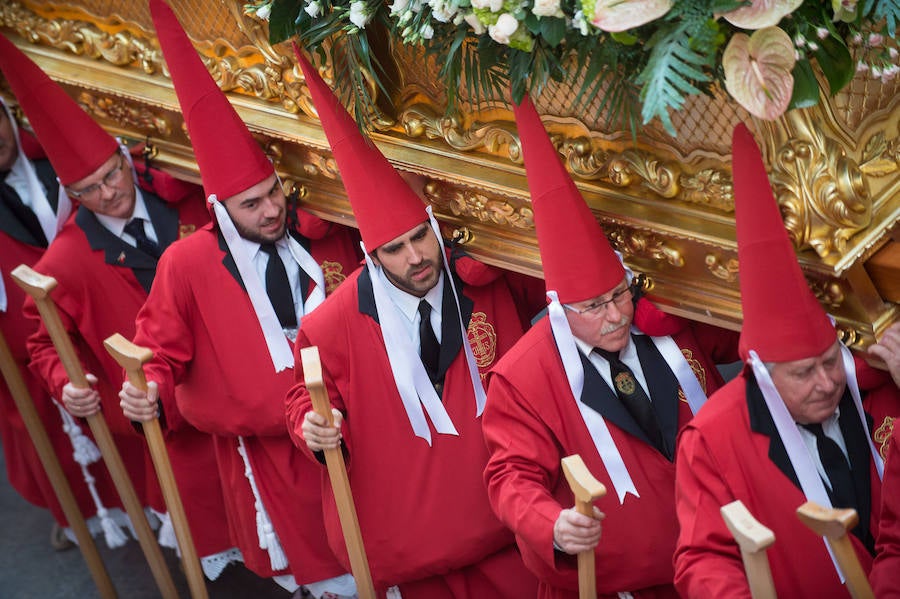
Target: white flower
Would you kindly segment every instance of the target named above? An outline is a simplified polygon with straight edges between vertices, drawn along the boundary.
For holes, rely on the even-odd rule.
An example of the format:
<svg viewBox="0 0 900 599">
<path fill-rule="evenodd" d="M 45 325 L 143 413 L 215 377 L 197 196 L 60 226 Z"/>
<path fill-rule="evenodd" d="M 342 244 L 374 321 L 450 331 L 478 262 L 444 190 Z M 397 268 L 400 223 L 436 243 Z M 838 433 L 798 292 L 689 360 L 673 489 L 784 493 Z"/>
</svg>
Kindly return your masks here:
<svg viewBox="0 0 900 599">
<path fill-rule="evenodd" d="M 420 32 L 422 39 L 432 39 L 433 35 L 434 35 L 434 31 L 431 25 L 425 24 L 422 28 Z"/>
<path fill-rule="evenodd" d="M 583 36 L 587 36 L 589 32 L 588 22 L 584 19 L 584 13 L 579 9 L 574 13 L 570 26 L 579 30 L 580 34 Z"/>
<path fill-rule="evenodd" d="M 407 7 L 409 3 L 409 0 L 395 0 L 394 3 L 389 6 L 390 10 L 390 15 L 397 15 L 403 12 Z"/>
<path fill-rule="evenodd" d="M 869 67 L 867 63 L 866 63 L 861 60 L 860 59 L 857 63 L 856 68 L 856 72 L 858 73 L 862 73 L 868 71 Z"/>
<path fill-rule="evenodd" d="M 882 76 L 882 72 L 881 68 L 876 65 L 872 65 L 870 70 L 870 74 L 873 79 L 877 79 L 881 77 Z"/>
<path fill-rule="evenodd" d="M 882 83 L 886 83 L 894 79 L 900 70 L 900 68 L 896 65 L 892 65 L 884 69 L 881 79 Z"/>
<path fill-rule="evenodd" d="M 432 7 L 432 16 L 438 21 L 444 23 L 449 22 L 454 16 L 456 12 L 456 7 L 450 3 L 445 3 L 440 0 L 433 0 L 430 3 Z"/>
<path fill-rule="evenodd" d="M 545 16 L 554 16 L 559 17 L 563 16 L 560 6 L 560 0 L 534 0 L 534 5 L 532 9 L 533 14 L 540 17 Z"/>
<path fill-rule="evenodd" d="M 349 20 L 355 25 L 361 29 L 364 28 L 370 19 L 370 15 L 367 14 L 366 3 L 362 1 L 355 1 L 350 3 L 350 9 Z"/>
<path fill-rule="evenodd" d="M 828 29 L 823 27 L 818 27 L 820 28 L 816 28 L 816 36 L 821 40 L 823 40 L 827 38 L 830 34 L 829 30 Z"/>
<path fill-rule="evenodd" d="M 876 33 L 871 33 L 868 37 L 868 45 L 872 47 L 878 47 L 882 45 L 884 41 L 884 37 L 880 34 Z"/>
<path fill-rule="evenodd" d="M 892 47 L 890 48 L 889 49 L 889 55 L 892 60 L 896 60 L 898 57 L 898 51 L 896 48 Z"/>
<path fill-rule="evenodd" d="M 322 8 L 321 3 L 317 0 L 312 1 L 303 10 L 312 18 L 316 18 L 322 14 Z"/>
<path fill-rule="evenodd" d="M 498 43 L 508 45 L 510 40 L 510 36 L 518 29 L 519 24 L 515 17 L 509 13 L 505 13 L 500 15 L 496 23 L 488 28 L 488 32 L 491 38 Z"/>
<path fill-rule="evenodd" d="M 818 44 L 814 42 L 810 41 L 809 41 L 807 45 L 810 51 L 814 52 L 818 50 L 819 48 Z"/>
<path fill-rule="evenodd" d="M 481 10 L 489 8 L 490 4 L 490 0 L 471 0 L 471 5 L 473 9 L 477 9 Z"/>
<path fill-rule="evenodd" d="M 473 30 L 476 35 L 482 35 L 485 31 L 485 27 L 474 13 L 470 13 L 466 15 L 465 14 L 464 19 L 469 25 Z"/>
<path fill-rule="evenodd" d="M 259 19 L 264 20 L 268 20 L 270 16 L 272 7 L 271 4 L 266 4 L 259 7 L 257 11 L 256 10 L 256 15 Z"/>
<path fill-rule="evenodd" d="M 496 13 L 500 11 L 503 7 L 503 0 L 490 0 L 489 5 L 491 12 Z"/>
</svg>

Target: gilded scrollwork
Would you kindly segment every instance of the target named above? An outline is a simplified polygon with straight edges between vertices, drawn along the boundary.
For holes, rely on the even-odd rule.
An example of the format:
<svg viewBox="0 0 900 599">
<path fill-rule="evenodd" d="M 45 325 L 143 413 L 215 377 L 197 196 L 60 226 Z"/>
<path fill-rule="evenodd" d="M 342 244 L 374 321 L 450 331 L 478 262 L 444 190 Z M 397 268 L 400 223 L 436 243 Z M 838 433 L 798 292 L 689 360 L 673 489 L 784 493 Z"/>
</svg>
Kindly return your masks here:
<svg viewBox="0 0 900 599">
<path fill-rule="evenodd" d="M 168 137 L 171 133 L 172 129 L 167 119 L 157 114 L 152 110 L 142 106 L 103 96 L 96 96 L 83 90 L 78 97 L 78 101 L 87 112 L 97 117 L 113 121 L 127 128 L 135 129 L 147 135 L 158 137 Z"/>
<path fill-rule="evenodd" d="M 679 193 L 679 184 L 680 168 L 673 164 L 664 162 L 649 154 L 638 150 L 628 149 L 611 158 L 606 167 L 608 180 L 613 184 L 620 187 L 629 187 L 637 180 L 644 186 L 660 196 L 667 199 L 675 198 Z"/>
<path fill-rule="evenodd" d="M 739 269 L 738 260 L 731 258 L 725 260 L 720 256 L 716 254 L 707 254 L 703 260 L 709 272 L 715 277 L 721 280 L 731 283 L 737 280 Z"/>
<path fill-rule="evenodd" d="M 889 139 L 883 130 L 879 130 L 870 138 L 864 147 L 860 169 L 866 176 L 875 177 L 882 177 L 897 172 L 900 167 L 900 136 L 895 135 Z"/>
<path fill-rule="evenodd" d="M 162 58 L 146 37 L 125 30 L 112 34 L 87 21 L 62 18 L 46 19 L 26 9 L 19 2 L 0 3 L 0 24 L 14 30 L 23 37 L 33 43 L 39 43 L 60 49 L 70 53 L 104 60 L 116 66 L 138 65 L 148 75 L 162 70 Z"/>
<path fill-rule="evenodd" d="M 733 183 L 731 177 L 723 171 L 711 168 L 704 168 L 693 174 L 682 173 L 679 181 L 682 189 L 680 199 L 691 203 L 702 204 L 730 213 L 734 211 Z"/>
<path fill-rule="evenodd" d="M 424 187 L 425 200 L 438 208 L 448 210 L 451 214 L 461 217 L 472 218 L 482 223 L 510 227 L 516 229 L 530 231 L 534 229 L 533 213 L 529 205 L 516 205 L 505 199 L 492 197 L 474 190 L 441 184 L 430 180 Z"/>
<path fill-rule="evenodd" d="M 839 308 L 844 303 L 846 296 L 841 281 L 837 280 L 808 280 L 809 285 L 815 296 L 826 309 L 835 310 Z"/>
<path fill-rule="evenodd" d="M 843 253 L 850 237 L 870 224 L 872 215 L 872 202 L 867 184 L 857 163 L 847 155 L 838 142 L 824 135 L 798 136 L 786 140 L 776 151 L 772 161 L 771 179 L 773 190 L 778 197 L 785 225 L 797 249 L 813 248 L 820 257 L 825 258 L 834 252 Z"/>
<path fill-rule="evenodd" d="M 484 149 L 493 154 L 498 154 L 505 151 L 507 158 L 514 162 L 521 163 L 520 150 L 517 137 L 514 133 L 515 127 L 510 123 L 501 121 L 488 123 L 476 122 L 467 127 L 456 117 L 443 115 L 430 105 L 418 103 L 405 108 L 399 115 L 398 122 L 407 136 L 411 138 L 442 139 L 453 149 L 464 151 Z"/>
<path fill-rule="evenodd" d="M 680 251 L 670 246 L 665 239 L 652 232 L 632 229 L 617 225 L 604 225 L 604 229 L 613 247 L 627 256 L 648 259 L 657 262 L 663 262 L 675 267 L 680 268 L 685 265 L 685 260 Z"/>
</svg>

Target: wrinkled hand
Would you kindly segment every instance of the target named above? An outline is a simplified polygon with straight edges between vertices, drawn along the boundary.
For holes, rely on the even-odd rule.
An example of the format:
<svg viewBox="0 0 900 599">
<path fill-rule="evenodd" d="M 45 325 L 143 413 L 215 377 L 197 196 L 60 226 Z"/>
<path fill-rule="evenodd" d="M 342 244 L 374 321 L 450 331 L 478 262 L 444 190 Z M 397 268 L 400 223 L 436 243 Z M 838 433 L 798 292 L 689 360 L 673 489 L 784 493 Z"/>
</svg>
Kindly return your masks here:
<svg viewBox="0 0 900 599">
<path fill-rule="evenodd" d="M 308 412 L 305 416 L 301 429 L 303 437 L 308 447 L 312 451 L 320 451 L 339 447 L 342 436 L 340 430 L 343 419 L 341 412 L 332 407 L 332 412 L 334 420 L 333 426 L 328 426 L 326 418 L 313 411 Z"/>
<path fill-rule="evenodd" d="M 869 348 L 870 355 L 880 359 L 885 363 L 896 385 L 900 388 L 900 322 L 897 322 L 887 329 L 880 341 Z"/>
<path fill-rule="evenodd" d="M 148 382 L 148 392 L 143 392 L 126 380 L 123 383 L 121 391 L 119 392 L 120 404 L 124 414 L 129 420 L 139 422 L 146 422 L 158 417 L 158 386 L 156 382 Z"/>
<path fill-rule="evenodd" d="M 602 529 L 601 520 L 606 516 L 594 505 L 594 519 L 579 513 L 573 508 L 565 509 L 561 511 L 554 525 L 553 534 L 555 543 L 566 553 L 574 555 L 586 551 L 593 550 L 597 545 L 601 537 Z"/>
<path fill-rule="evenodd" d="M 100 411 L 100 395 L 93 387 L 99 380 L 92 374 L 86 374 L 86 378 L 91 387 L 87 388 L 79 388 L 74 386 L 71 382 L 67 382 L 62 389 L 62 401 L 65 408 L 72 416 L 79 417 L 85 417 L 90 416 Z"/>
</svg>

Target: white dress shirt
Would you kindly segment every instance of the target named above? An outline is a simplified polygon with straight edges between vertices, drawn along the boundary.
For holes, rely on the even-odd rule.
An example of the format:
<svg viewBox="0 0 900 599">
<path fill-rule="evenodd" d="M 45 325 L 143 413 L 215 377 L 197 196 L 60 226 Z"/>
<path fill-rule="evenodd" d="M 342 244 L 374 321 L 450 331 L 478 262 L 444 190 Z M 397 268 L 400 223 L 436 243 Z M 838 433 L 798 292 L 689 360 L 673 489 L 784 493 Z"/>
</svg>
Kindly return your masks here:
<svg viewBox="0 0 900 599">
<path fill-rule="evenodd" d="M 422 299 L 426 300 L 431 307 L 430 322 L 438 342 L 441 343 L 441 326 L 444 273 L 440 273 L 438 283 L 421 298 L 404 291 L 393 285 L 384 273 L 383 268 L 378 267 L 377 272 L 388 293 L 392 303 L 397 307 L 398 313 L 402 315 L 401 321 L 411 341 L 421 351 L 420 344 L 419 325 L 421 317 L 418 311 L 419 304 Z"/>
</svg>

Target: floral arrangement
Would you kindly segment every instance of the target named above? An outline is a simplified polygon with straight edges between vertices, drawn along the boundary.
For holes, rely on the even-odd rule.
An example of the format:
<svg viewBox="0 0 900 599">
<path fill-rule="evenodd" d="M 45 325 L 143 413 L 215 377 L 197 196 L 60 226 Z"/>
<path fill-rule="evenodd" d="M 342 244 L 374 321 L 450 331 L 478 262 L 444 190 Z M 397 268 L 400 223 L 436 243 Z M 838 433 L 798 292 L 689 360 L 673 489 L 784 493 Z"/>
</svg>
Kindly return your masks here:
<svg viewBox="0 0 900 599">
<path fill-rule="evenodd" d="M 330 54 L 341 93 L 353 95 L 358 121 L 368 123 L 374 108 L 374 89 L 387 90 L 385 73 L 371 47 L 386 30 L 404 43 L 422 45 L 437 61 L 448 95 L 448 112 L 454 108 L 460 89 L 473 99 L 505 98 L 508 85 L 516 102 L 527 92 L 537 95 L 549 81 L 580 82 L 574 100 L 576 106 L 602 94 L 599 109 L 612 127 L 635 128 L 656 118 L 674 135 L 670 114 L 683 106 L 686 97 L 723 87 L 740 105 L 759 118 L 772 120 L 791 108 L 815 105 L 821 95 L 815 67 L 821 72 L 831 95 L 847 85 L 857 71 L 886 82 L 899 74 L 896 28 L 900 18 L 900 0 L 394 0 L 389 4 L 381 0 L 257 0 L 245 6 L 245 12 L 269 21 L 270 38 L 274 44 L 296 35 L 308 50 Z"/>
</svg>

